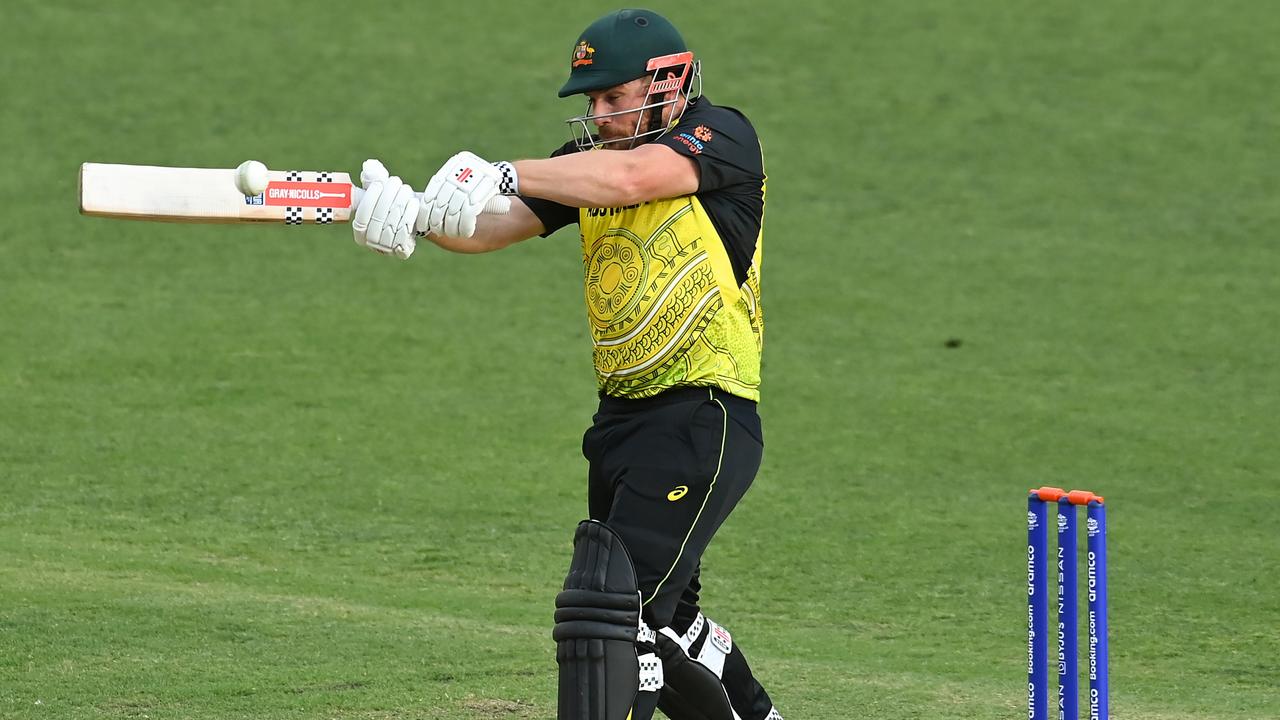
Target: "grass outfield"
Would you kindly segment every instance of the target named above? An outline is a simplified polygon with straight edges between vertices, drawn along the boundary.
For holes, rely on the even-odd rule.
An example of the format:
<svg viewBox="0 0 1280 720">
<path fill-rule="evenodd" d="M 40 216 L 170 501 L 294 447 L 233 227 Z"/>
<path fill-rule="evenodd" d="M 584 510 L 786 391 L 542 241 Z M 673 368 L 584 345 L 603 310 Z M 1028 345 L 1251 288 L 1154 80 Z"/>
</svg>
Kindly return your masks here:
<svg viewBox="0 0 1280 720">
<path fill-rule="evenodd" d="M 577 237 L 571 230 L 486 257 L 452 256 L 429 246 L 404 264 L 355 248 L 346 228 L 220 227 L 113 222 L 75 214 L 75 170 L 82 160 L 227 167 L 254 157 L 273 167 L 352 170 L 374 155 L 418 186 L 449 154 L 466 147 L 489 159 L 543 155 L 569 137 L 561 121 L 582 106 L 555 98 L 575 32 L 612 6 L 575 3 L 170 3 L 7 0 L 0 25 L 0 128 L 8 170 L 0 181 L 0 718 L 238 719 L 549 718 L 555 714 L 551 608 L 585 504 L 585 465 L 577 449 L 594 402 Z M 1112 710 L 1126 720 L 1274 718 L 1280 711 L 1280 484 L 1280 365 L 1280 126 L 1275 115 L 1280 17 L 1268 3 L 1243 1 L 784 3 L 767 9 L 714 0 L 659 3 L 705 60 L 706 95 L 746 110 L 762 134 L 771 183 L 766 221 L 765 464 L 755 486 L 705 558 L 706 611 L 730 627 L 788 718 L 1013 718 L 1025 712 L 1024 491 L 1035 484 L 1089 487 L 1109 498 Z"/>
</svg>

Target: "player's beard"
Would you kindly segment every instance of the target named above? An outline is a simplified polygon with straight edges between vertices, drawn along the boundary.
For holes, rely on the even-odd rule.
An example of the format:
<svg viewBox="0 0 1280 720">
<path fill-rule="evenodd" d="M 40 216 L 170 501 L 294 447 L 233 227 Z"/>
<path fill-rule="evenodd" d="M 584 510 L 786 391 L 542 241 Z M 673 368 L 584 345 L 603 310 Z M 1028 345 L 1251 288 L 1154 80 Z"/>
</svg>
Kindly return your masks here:
<svg viewBox="0 0 1280 720">
<path fill-rule="evenodd" d="M 618 123 L 612 123 L 599 129 L 600 146 L 605 149 L 620 150 L 629 149 L 632 143 L 632 137 L 634 133 L 634 125 L 630 128 L 620 126 Z"/>
<path fill-rule="evenodd" d="M 620 116 L 608 124 L 597 128 L 599 140 L 599 146 L 604 149 L 619 150 L 627 150 L 650 141 L 650 137 L 636 138 L 636 135 L 645 132 L 649 114 L 654 110 L 637 111 L 637 116 L 630 115 Z"/>
</svg>

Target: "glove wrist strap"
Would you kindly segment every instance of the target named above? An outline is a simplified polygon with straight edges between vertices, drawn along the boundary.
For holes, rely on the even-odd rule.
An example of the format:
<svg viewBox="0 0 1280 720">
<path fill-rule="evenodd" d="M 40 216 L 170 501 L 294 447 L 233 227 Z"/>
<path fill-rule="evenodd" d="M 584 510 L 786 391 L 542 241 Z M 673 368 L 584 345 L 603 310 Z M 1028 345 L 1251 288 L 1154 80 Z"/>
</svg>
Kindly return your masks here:
<svg viewBox="0 0 1280 720">
<path fill-rule="evenodd" d="M 498 169 L 501 174 L 501 179 L 498 186 L 499 192 L 503 195 L 519 195 L 518 185 L 519 185 L 517 173 L 513 164 L 507 161 L 499 161 L 492 164 Z"/>
</svg>

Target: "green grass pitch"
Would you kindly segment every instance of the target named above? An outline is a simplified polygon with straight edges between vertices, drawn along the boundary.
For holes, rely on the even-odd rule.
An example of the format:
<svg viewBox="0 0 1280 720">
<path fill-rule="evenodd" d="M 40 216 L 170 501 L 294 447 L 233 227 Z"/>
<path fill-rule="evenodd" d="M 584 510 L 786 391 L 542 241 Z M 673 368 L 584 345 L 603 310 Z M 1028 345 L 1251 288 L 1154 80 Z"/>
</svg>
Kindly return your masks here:
<svg viewBox="0 0 1280 720">
<path fill-rule="evenodd" d="M 579 442 L 594 403 L 576 234 L 570 230 L 486 257 L 453 256 L 428 246 L 404 264 L 355 248 L 346 227 L 173 226 L 86 218 L 75 213 L 75 170 L 81 161 L 228 167 L 253 157 L 275 168 L 354 170 L 374 156 L 419 187 L 443 159 L 464 148 L 493 160 L 543 155 L 564 141 L 580 102 L 555 98 L 577 31 L 613 6 L 578 2 L 337 3 L 6 0 L 0 15 L 0 200 L 0 718 L 422 719 L 552 718 L 556 683 L 550 613 L 586 497 Z M 788 719 L 1014 718 L 1025 712 L 1024 491 L 1042 484 L 1092 489 L 1108 496 L 1112 712 L 1128 720 L 1275 718 L 1280 712 L 1280 424 L 1280 125 L 1277 120 L 1280 12 L 1262 0 L 786 2 L 656 2 L 704 59 L 707 96 L 744 109 L 759 127 L 770 177 L 764 270 L 766 461 L 757 483 L 705 557 L 707 611 L 734 631 Z"/>
</svg>

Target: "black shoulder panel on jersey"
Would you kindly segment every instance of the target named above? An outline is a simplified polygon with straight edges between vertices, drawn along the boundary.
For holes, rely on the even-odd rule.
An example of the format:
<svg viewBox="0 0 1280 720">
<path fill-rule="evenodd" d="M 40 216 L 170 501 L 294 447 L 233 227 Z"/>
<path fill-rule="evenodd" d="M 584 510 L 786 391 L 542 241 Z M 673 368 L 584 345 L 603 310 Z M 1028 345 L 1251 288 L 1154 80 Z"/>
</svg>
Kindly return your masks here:
<svg viewBox="0 0 1280 720">
<path fill-rule="evenodd" d="M 761 147 L 755 130 L 744 114 L 733 108 L 713 105 L 706 98 L 698 98 L 688 109 L 677 126 L 656 141 L 693 160 L 699 168 L 699 188 L 696 194 L 725 246 L 739 284 L 744 282 L 753 257 L 763 221 L 765 177 Z"/>
<path fill-rule="evenodd" d="M 573 555 L 563 591 L 557 595 L 553 637 L 557 643 L 557 662 L 559 666 L 558 719 L 563 720 L 623 720 L 629 716 L 639 690 L 639 664 L 636 645 L 640 624 L 641 601 L 633 564 L 621 539 L 604 524 L 594 521 L 580 522 L 575 535 Z"/>
</svg>

